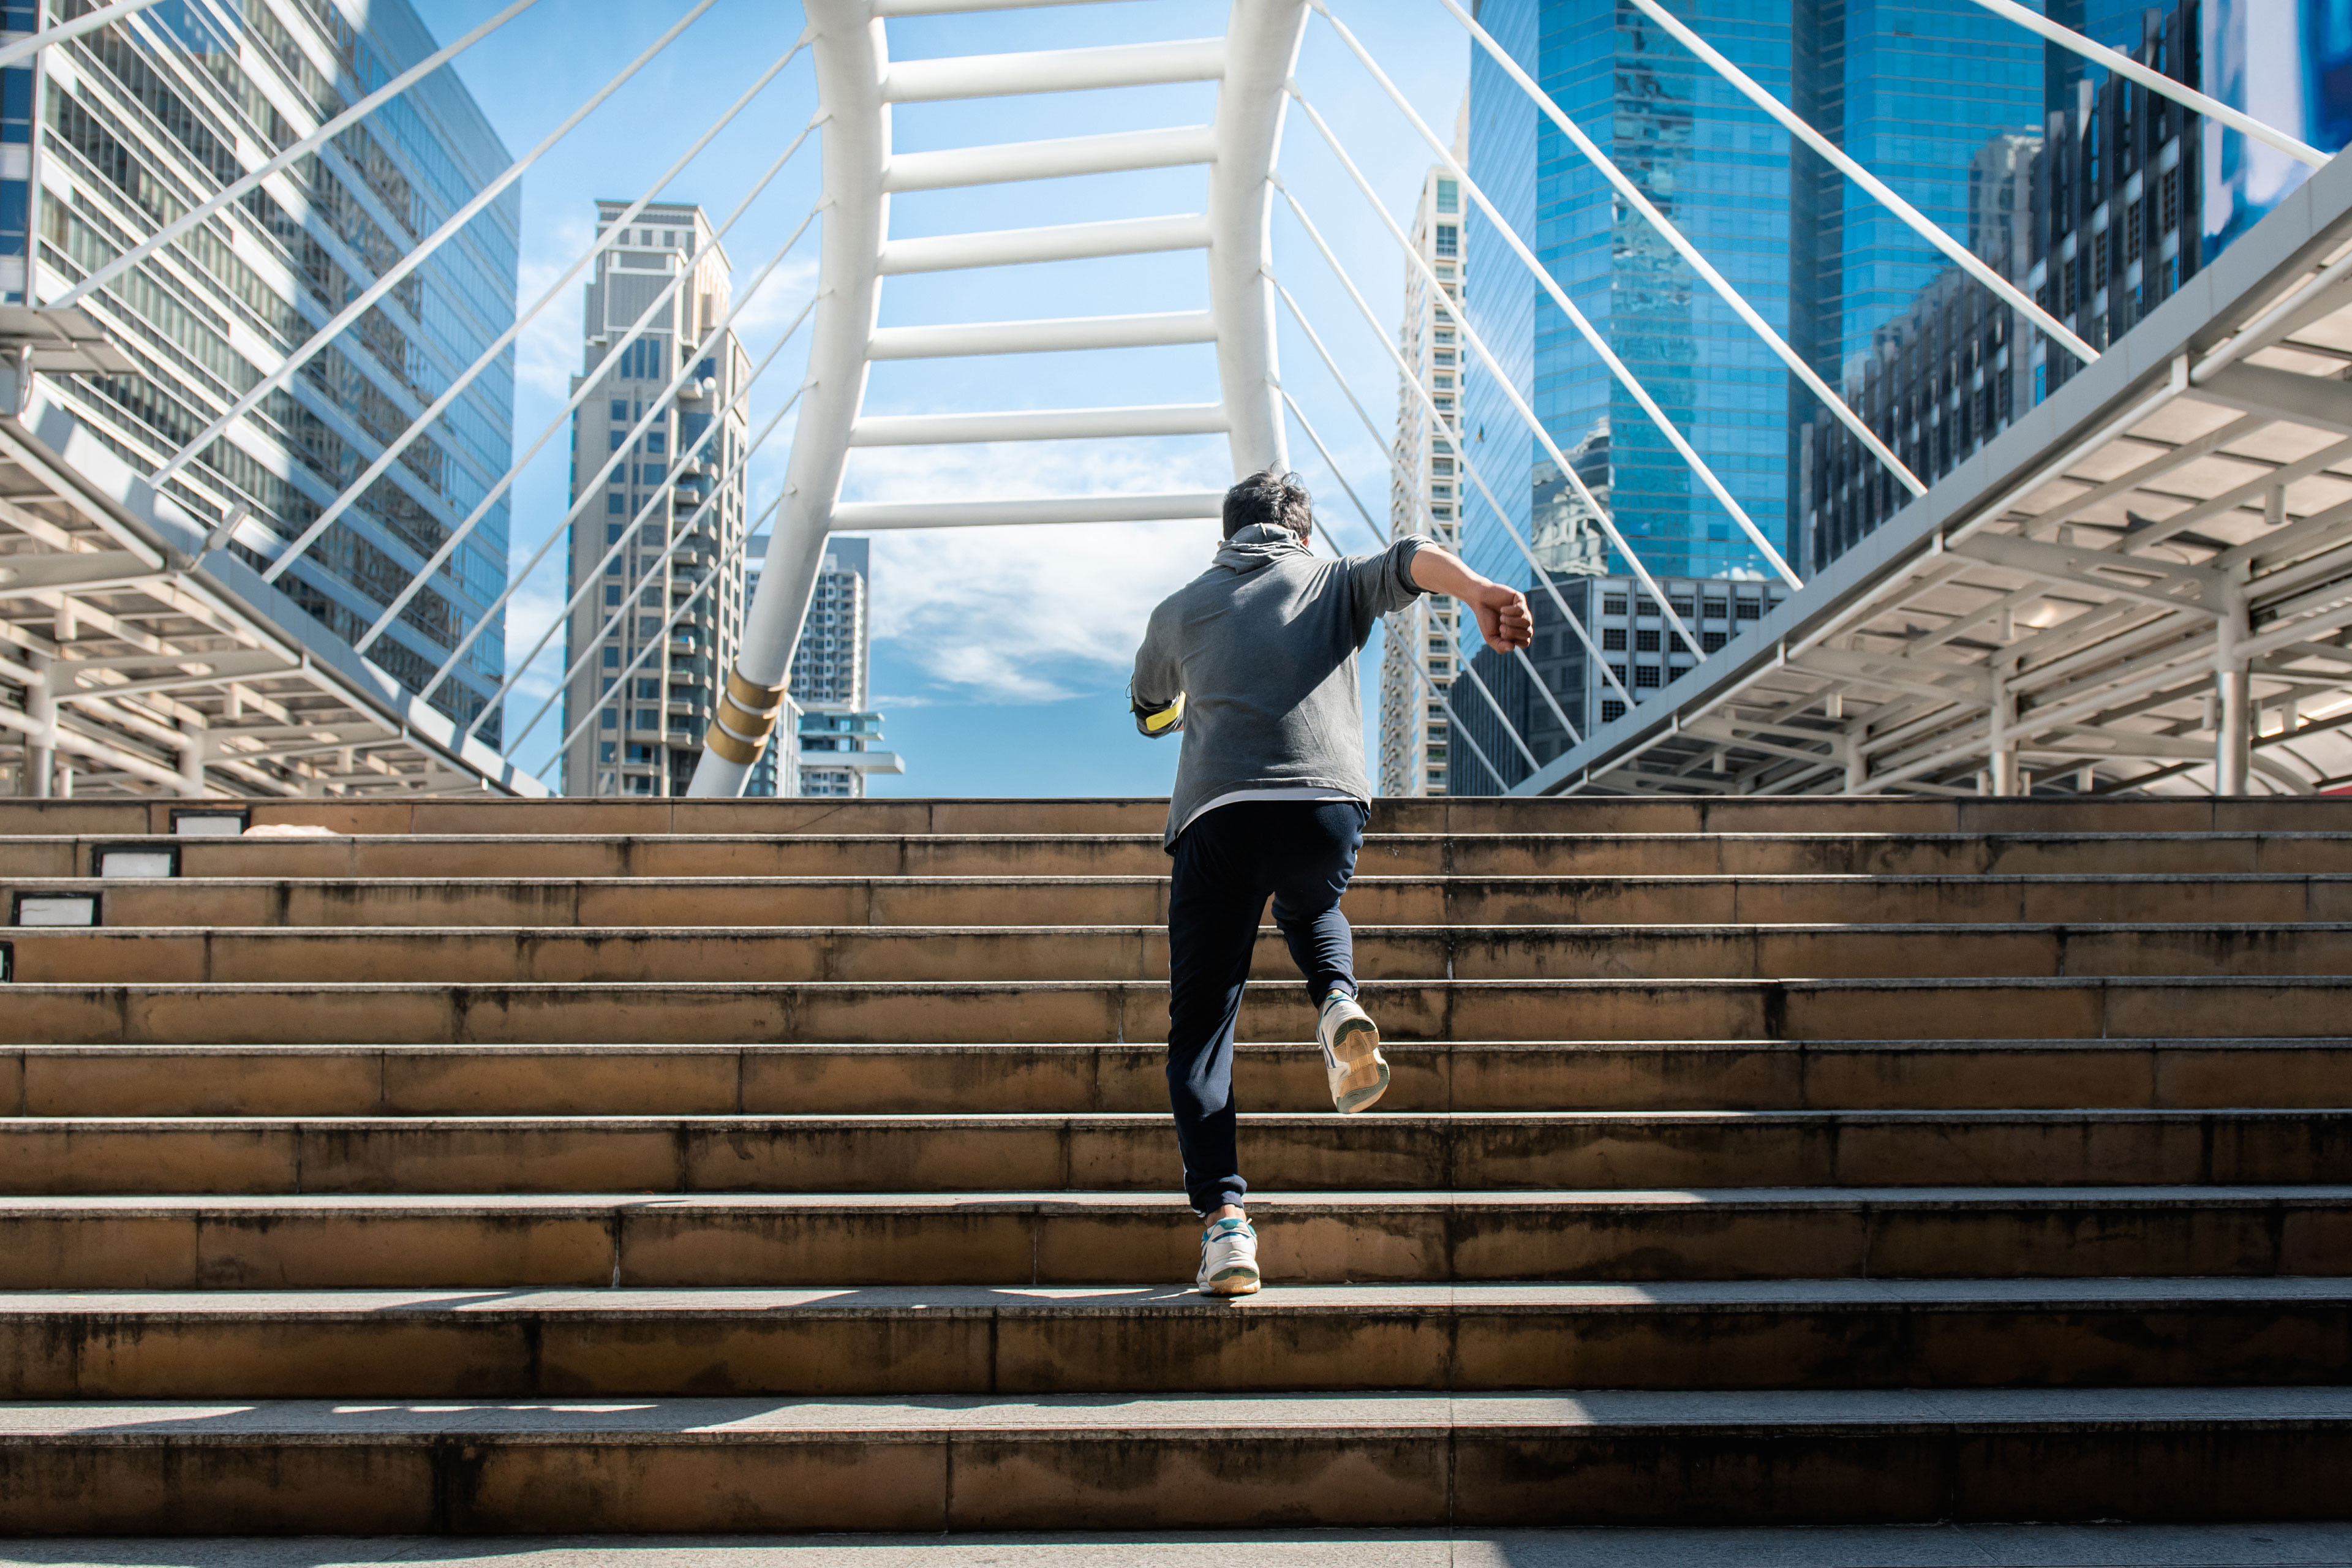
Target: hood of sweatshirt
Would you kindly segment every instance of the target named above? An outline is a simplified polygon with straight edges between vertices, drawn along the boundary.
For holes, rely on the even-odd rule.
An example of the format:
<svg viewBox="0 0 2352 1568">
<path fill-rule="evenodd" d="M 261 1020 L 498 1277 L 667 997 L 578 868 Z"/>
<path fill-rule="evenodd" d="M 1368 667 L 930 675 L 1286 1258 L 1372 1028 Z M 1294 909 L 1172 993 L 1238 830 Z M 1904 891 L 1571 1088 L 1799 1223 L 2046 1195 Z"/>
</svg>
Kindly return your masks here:
<svg viewBox="0 0 2352 1568">
<path fill-rule="evenodd" d="M 1275 524 L 1257 524 L 1244 527 L 1223 543 L 1213 558 L 1214 564 L 1245 575 L 1287 556 L 1312 554 L 1288 528 Z"/>
</svg>

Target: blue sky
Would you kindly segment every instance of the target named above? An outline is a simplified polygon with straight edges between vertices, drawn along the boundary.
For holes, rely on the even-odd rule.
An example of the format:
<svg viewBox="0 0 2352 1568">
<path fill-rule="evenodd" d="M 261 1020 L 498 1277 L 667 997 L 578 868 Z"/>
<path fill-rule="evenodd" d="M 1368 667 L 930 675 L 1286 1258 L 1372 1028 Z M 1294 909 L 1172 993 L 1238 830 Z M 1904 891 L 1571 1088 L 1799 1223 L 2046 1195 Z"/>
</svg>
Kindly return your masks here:
<svg viewBox="0 0 2352 1568">
<path fill-rule="evenodd" d="M 1137 738 L 1123 709 L 1127 667 L 1149 606 L 1204 566 L 1216 530 L 1205 524 L 946 531 L 881 535 L 876 545 L 875 699 L 908 773 L 877 782 L 876 793 L 935 795 L 1165 794 L 1175 750 Z M 531 302 L 591 240 L 595 199 L 636 197 L 800 33 L 800 6 L 770 0 L 723 0 L 537 164 L 524 180 L 521 300 Z M 844 498 L 904 500 L 1217 488 L 1229 481 L 1224 437 L 867 449 L 852 455 Z M 686 0 L 544 0 L 460 58 L 459 70 L 513 152 L 533 145 L 672 22 Z M 877 414 L 1214 401 L 1213 351 L 1200 346 L 877 365 L 866 405 Z M 1204 308 L 1206 279 L 1197 252 L 892 279 L 883 288 L 885 325 Z M 893 145 L 910 151 L 1198 123 L 1211 117 L 1213 83 L 899 107 Z M 892 56 L 909 58 L 1207 36 L 1223 30 L 1227 7 L 1212 0 L 1115 0 L 890 23 Z M 914 236 L 1201 210 L 1206 172 L 1191 169 L 903 195 L 893 199 L 892 233 Z M 1409 208 L 1431 160 L 1420 139 L 1321 20 L 1311 22 L 1297 78 L 1396 214 Z M 1466 39 L 1434 0 L 1352 0 L 1341 13 L 1433 127 L 1449 136 L 1467 71 Z M 1304 117 L 1292 112 L 1280 166 L 1392 333 L 1405 262 Z M 725 214 L 815 110 L 803 55 L 662 195 Z M 1275 263 L 1384 432 L 1394 416 L 1395 374 L 1384 351 L 1277 200 Z M 1386 459 L 1286 315 L 1280 346 L 1284 378 L 1385 531 Z M 575 281 L 538 318 L 521 343 L 516 427 L 519 449 L 557 414 L 580 360 L 581 285 Z M 819 161 L 814 138 L 734 228 L 725 242 L 740 285 L 768 259 L 819 199 Z M 815 284 L 816 230 L 811 229 L 738 323 L 755 359 L 799 310 Z M 513 531 L 517 565 L 564 513 L 568 450 L 559 435 L 518 483 Z M 1336 534 L 1350 551 L 1370 546 L 1343 492 L 1294 426 L 1291 456 Z M 517 595 L 508 638 L 512 658 L 547 625 L 563 595 L 560 549 Z M 751 393 L 754 430 L 802 379 L 805 329 Z M 495 9 L 485 0 L 413 0 L 436 37 L 455 37 Z M 510 731 L 539 705 L 559 669 L 560 635 L 519 684 Z M 755 510 L 779 490 L 792 426 L 788 418 L 752 468 Z M 534 769 L 551 754 L 553 714 L 517 752 Z M 1365 658 L 1369 715 L 1378 643 Z"/>
</svg>

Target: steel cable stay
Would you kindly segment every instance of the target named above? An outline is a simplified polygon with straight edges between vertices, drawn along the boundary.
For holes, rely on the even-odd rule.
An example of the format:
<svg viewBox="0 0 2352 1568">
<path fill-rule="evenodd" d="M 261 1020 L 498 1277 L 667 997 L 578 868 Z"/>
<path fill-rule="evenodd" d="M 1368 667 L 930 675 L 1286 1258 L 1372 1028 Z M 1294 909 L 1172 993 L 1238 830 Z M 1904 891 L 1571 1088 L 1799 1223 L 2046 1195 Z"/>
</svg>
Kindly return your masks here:
<svg viewBox="0 0 2352 1568">
<path fill-rule="evenodd" d="M 1277 384 L 1278 394 L 1379 544 L 1389 543 L 1333 457 L 1294 397 Z M 1423 683 L 1441 702 L 1465 742 L 1469 743 L 1490 775 L 1500 781 L 1502 775 L 1468 733 L 1452 702 L 1423 663 L 1420 647 L 1407 647 L 1407 654 Z M 1464 660 L 1462 668 L 1502 723 L 1507 736 L 1534 771 L 1542 765 L 1493 694 Z M 1336 555 L 1345 556 L 1345 552 L 1318 519 L 1318 528 Z M 1455 658 L 1461 658 L 1459 645 L 1455 645 Z"/>
<path fill-rule="evenodd" d="M 556 627 L 565 622 L 590 590 L 600 582 L 605 569 L 622 550 L 631 546 L 635 536 L 667 501 L 667 489 L 659 487 L 614 541 L 591 572 L 583 574 L 583 582 L 567 601 L 561 615 L 552 619 L 529 651 L 507 676 L 464 731 L 469 738 L 487 719 L 491 709 L 502 700 L 551 637 Z M 725 427 L 726 418 L 739 405 L 807 319 L 815 303 L 813 296 L 753 367 L 723 411 L 712 419 L 692 444 L 678 454 L 677 462 L 681 468 Z M 605 468 L 582 488 L 582 493 L 520 574 L 517 574 L 499 602 L 503 603 L 536 566 L 553 540 L 566 536 L 592 497 L 601 492 L 604 475 L 610 471 L 610 458 Z M 761 441 L 782 418 L 782 412 L 799 400 L 798 390 L 762 430 Z M 710 497 L 704 498 L 705 508 L 723 490 L 723 482 L 714 482 Z M 625 441 L 613 456 L 626 454 L 629 443 Z M 726 330 L 726 320 L 712 332 L 714 337 Z M 739 471 L 748 472 L 748 467 L 739 466 Z M 784 248 L 788 250 L 792 242 L 788 240 Z M 728 321 L 736 313 L 730 310 Z M 700 516 L 699 507 L 693 516 Z"/>
<path fill-rule="evenodd" d="M 69 307 L 263 184 L 270 176 L 281 173 L 381 106 L 396 98 L 539 0 L 513 0 L 513 4 L 448 45 L 445 46 L 208 198 L 158 229 L 155 233 L 89 273 L 57 299 L 43 302 L 48 308 Z M 5 65 L 5 52 L 0 52 L 0 65 Z"/>
<path fill-rule="evenodd" d="M 491 345 L 392 442 L 262 574 L 271 583 L 325 532 L 463 393 L 500 357 L 536 317 L 558 298 L 584 268 L 617 242 L 619 235 L 700 152 L 786 67 L 803 46 L 797 43 L 727 110 L 592 243 Z M 433 573 L 496 501 L 551 433 L 545 431 L 520 460 L 512 462 L 490 492 L 412 580 L 412 589 Z M 704 252 L 697 251 L 612 352 L 617 353 L 633 342 Z M 382 618 L 357 646 L 363 651 L 382 634 Z"/>
<path fill-rule="evenodd" d="M 0 49 L 0 68 L 10 67 L 50 47 L 100 28 L 156 5 L 160 0 L 116 0 L 83 16 L 35 32 Z"/>
<path fill-rule="evenodd" d="M 467 635 L 450 654 L 420 695 L 430 697 L 501 608 L 557 542 L 565 536 L 569 522 L 580 511 L 581 502 L 575 500 L 562 521 L 543 538 L 520 573 L 515 574 Z M 598 477 L 591 485 L 601 485 L 617 460 L 650 426 L 652 416 L 667 407 L 695 363 L 689 360 L 655 398 L 649 401 L 647 414 L 640 418 L 598 469 Z M 593 378 L 585 378 L 563 410 L 539 438 L 541 443 L 564 425 L 596 384 Z M 796 242 L 822 209 L 822 205 L 812 209 L 759 274 L 761 282 Z M 727 327 L 743 306 L 739 301 L 711 332 L 714 337 Z M 641 327 L 661 302 L 658 299 L 636 325 Z M 744 297 L 747 301 L 757 289 L 757 283 Z"/>
<path fill-rule="evenodd" d="M 1299 305 L 1271 271 L 1267 275 L 1287 309 L 1318 353 L 1327 371 L 1336 382 L 1374 443 L 1386 448 L 1390 446 L 1342 374 L 1336 362 Z M 1543 683 L 1525 648 L 1513 651 L 1573 744 L 1580 742 L 1581 733 Z M 1475 681 L 1478 679 L 1450 623 L 1439 622 L 1454 655 Z M 1425 498 L 1420 494 L 1418 486 L 1414 486 L 1416 506 L 1433 531 L 1439 527 Z M 1392 449 L 1390 465 L 1391 480 L 1407 479 L 1403 466 Z M 1299 422 L 1312 438 L 1314 433 L 1302 412 L 1298 414 Z"/>
<path fill-rule="evenodd" d="M 701 500 L 664 551 L 646 564 L 643 573 L 628 581 L 620 604 L 559 679 L 555 694 L 506 745 L 509 750 L 518 747 L 572 679 L 581 672 L 599 645 L 636 608 L 635 600 L 665 560 L 677 553 L 730 484 L 748 479 L 751 463 L 785 416 L 800 402 L 801 392 L 797 389 L 747 446 L 738 461 L 714 482 L 709 494 Z M 565 625 L 584 602 L 590 591 L 602 581 L 606 568 L 621 550 L 630 545 L 661 499 L 658 491 L 654 500 L 613 542 L 595 567 L 583 574 L 583 584 L 567 601 L 507 684 L 510 688 L 551 637 L 554 626 Z M 744 395 L 760 374 L 756 370 L 745 384 Z M 767 357 L 772 360 L 785 340 L 780 340 Z M 786 338 L 801 324 L 795 321 Z M 714 429 L 725 416 L 712 420 Z M 736 404 L 731 402 L 727 412 L 731 413 Z"/>
<path fill-rule="evenodd" d="M 163 463 L 149 479 L 158 491 L 193 459 L 262 403 L 329 343 L 334 341 L 449 239 L 465 227 L 598 107 L 661 53 L 718 0 L 698 0 L 693 7 L 526 153 L 511 163 L 416 247 L 387 268 L 305 343 L 293 349 L 278 365 L 236 399 L 231 407 Z"/>
<path fill-rule="evenodd" d="M 1753 545 L 1791 588 L 1803 583 L 1722 481 L 1547 268 L 1352 33 L 1332 15 L 1324 0 L 1308 1 L 1380 86 L 1469 197 L 1480 208 L 1538 283 L 1542 287 L 1588 344 Z"/>
<path fill-rule="evenodd" d="M 1655 206 L 1622 170 L 1586 135 L 1474 20 L 1454 11 L 1488 54 L 1513 78 L 1579 151 L 1706 282 L 1749 328 L 1882 464 L 1916 496 L 1925 493 L 1927 486 L 1802 359 L 1738 290 Z"/>
<path fill-rule="evenodd" d="M 645 663 L 654 650 L 664 644 L 682 616 L 717 584 L 723 571 L 734 563 L 715 563 L 698 585 L 675 605 L 656 633 L 604 691 L 557 743 L 551 757 L 533 775 L 542 779 L 558 764 L 573 742 Z M 772 518 L 782 499 L 782 491 L 744 530 L 743 544 Z"/>
<path fill-rule="evenodd" d="M 2129 58 L 2010 0 L 1974 0 L 1975 4 L 2146 89 L 2292 156 L 2313 169 L 2328 163 L 2329 155 L 2235 109 L 2146 67 Z"/>
<path fill-rule="evenodd" d="M 1636 704 L 1603 656 L 1582 620 L 1573 612 L 1525 538 L 1516 529 L 1463 447 L 1457 433 L 1436 409 L 1433 399 L 1403 359 L 1370 305 L 1296 197 L 1277 181 L 1276 186 L 1356 306 L 1376 340 L 1381 342 L 1408 384 L 1414 388 L 1435 427 L 1442 432 L 1467 477 L 1473 481 L 1562 616 L 1598 663 L 1598 668 L 1631 710 Z M 1294 300 L 1290 309 L 1304 327 L 1304 319 Z M 1278 292 L 1286 292 L 1277 279 L 1273 280 Z"/>
<path fill-rule="evenodd" d="M 1399 248 L 1423 275 L 1423 280 L 1459 330 L 1465 342 L 1478 354 L 1501 391 L 1552 459 L 1579 500 L 1590 510 L 1613 546 L 1658 605 L 1663 616 L 1696 658 L 1704 658 L 1700 641 L 1675 610 L 1649 571 L 1530 407 L 1520 395 L 1457 302 L 1445 290 L 1426 259 L 1423 258 L 1318 110 L 1293 87 L 1290 93 L 1349 175 Z M 1288 195 L 1286 185 L 1277 177 L 1275 185 Z"/>
</svg>

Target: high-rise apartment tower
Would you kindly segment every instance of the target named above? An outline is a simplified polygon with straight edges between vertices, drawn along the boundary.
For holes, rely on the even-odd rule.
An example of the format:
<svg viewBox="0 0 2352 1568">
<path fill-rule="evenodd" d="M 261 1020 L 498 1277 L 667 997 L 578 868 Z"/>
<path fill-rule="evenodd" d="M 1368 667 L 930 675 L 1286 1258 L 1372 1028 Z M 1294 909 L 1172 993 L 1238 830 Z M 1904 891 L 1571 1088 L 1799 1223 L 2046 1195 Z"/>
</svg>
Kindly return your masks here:
<svg viewBox="0 0 2352 1568">
<path fill-rule="evenodd" d="M 798 794 L 862 798 L 869 772 L 903 773 L 898 756 L 875 749 L 881 737 L 881 715 L 868 707 L 870 660 L 872 579 L 870 542 L 865 538 L 835 536 L 828 540 L 789 673 L 788 694 L 797 707 Z"/>
<path fill-rule="evenodd" d="M 729 264 L 698 205 L 647 205 L 598 259 L 583 312 L 585 380 L 597 384 L 574 418 L 569 588 L 595 581 L 567 625 L 567 731 L 594 707 L 595 721 L 581 729 L 562 758 L 567 795 L 684 795 L 740 633 L 744 595 L 746 407 L 738 399 L 750 368 L 734 331 L 717 326 L 730 310 Z M 600 233 L 612 226 L 627 204 L 599 203 Z M 622 343 L 631 325 L 659 300 L 653 321 L 633 342 Z M 688 373 L 672 404 L 661 400 L 680 372 Z"/>
<path fill-rule="evenodd" d="M 1440 307 L 1419 268 L 1409 268 L 1399 347 L 1413 376 L 1428 395 L 1427 403 L 1409 385 L 1400 387 L 1398 426 L 1392 452 L 1391 507 L 1391 538 L 1426 532 L 1450 550 L 1459 549 L 1458 489 L 1465 484 L 1446 433 L 1434 427 L 1429 411 L 1450 424 L 1456 419 L 1463 352 L 1453 318 Z M 1381 792 L 1392 795 L 1440 795 L 1447 793 L 1449 724 L 1446 704 L 1455 672 L 1451 635 L 1461 627 L 1456 601 L 1431 595 L 1387 618 L 1381 666 L 1380 752 Z M 1412 242 L 1446 292 L 1458 301 L 1465 272 L 1459 182 L 1434 168 L 1426 175 L 1412 227 Z"/>
</svg>

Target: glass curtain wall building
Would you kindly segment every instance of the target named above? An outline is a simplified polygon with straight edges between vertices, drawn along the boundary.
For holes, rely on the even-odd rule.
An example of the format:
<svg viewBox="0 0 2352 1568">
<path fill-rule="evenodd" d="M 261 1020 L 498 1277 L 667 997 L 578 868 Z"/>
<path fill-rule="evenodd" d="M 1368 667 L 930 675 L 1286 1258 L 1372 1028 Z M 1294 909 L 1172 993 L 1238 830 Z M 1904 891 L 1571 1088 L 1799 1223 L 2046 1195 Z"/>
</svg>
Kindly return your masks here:
<svg viewBox="0 0 2352 1568">
<path fill-rule="evenodd" d="M 1830 381 L 1944 268 L 1943 260 L 1624 0 L 1482 0 L 1479 20 L 1815 370 Z M 1471 65 L 1470 170 L 1776 547 L 1795 557 L 1797 428 L 1815 413 L 1811 394 L 1480 51 Z M 2029 34 L 1958 0 L 1671 0 L 1675 16 L 1956 234 L 1969 221 L 1971 161 L 1992 136 L 2039 131 L 2044 89 L 2042 47 Z M 1759 577 L 1765 567 L 1738 529 L 1548 298 L 1517 272 L 1487 266 L 1467 292 L 1469 314 L 1563 451 L 1606 442 L 1613 521 L 1654 574 L 1695 579 Z M 1525 535 L 1544 459 L 1490 378 L 1475 367 L 1465 379 L 1465 433 L 1482 469 Z M 1465 500 L 1465 543 L 1480 569 L 1523 578 L 1528 569 L 1478 499 Z M 1483 255 L 1481 215 L 1468 215 L 1466 243 Z"/>
<path fill-rule="evenodd" d="M 0 294 L 50 300 L 438 47 L 404 0 L 164 0 L 154 7 L 42 52 L 37 68 L 0 72 Z M 88 430 L 139 473 L 152 475 L 509 164 L 509 154 L 467 89 L 445 68 L 83 300 L 137 368 L 133 374 L 59 378 L 63 398 Z M 194 514 L 218 521 L 244 510 L 228 548 L 265 568 L 514 321 L 520 191 L 512 187 L 163 487 Z M 356 641 L 487 494 L 511 459 L 512 351 L 493 364 L 278 580 L 278 586 L 340 638 Z M 366 655 L 408 690 L 421 690 L 506 584 L 509 518 L 501 499 Z M 469 721 L 504 674 L 503 626 L 493 624 L 431 699 L 435 708 Z M 91 0 L 65 0 L 47 8 L 51 22 L 89 14 Z M 6 26 L 31 26 L 33 7 L 9 5 Z M 480 735 L 497 746 L 500 721 L 494 714 Z"/>
</svg>

